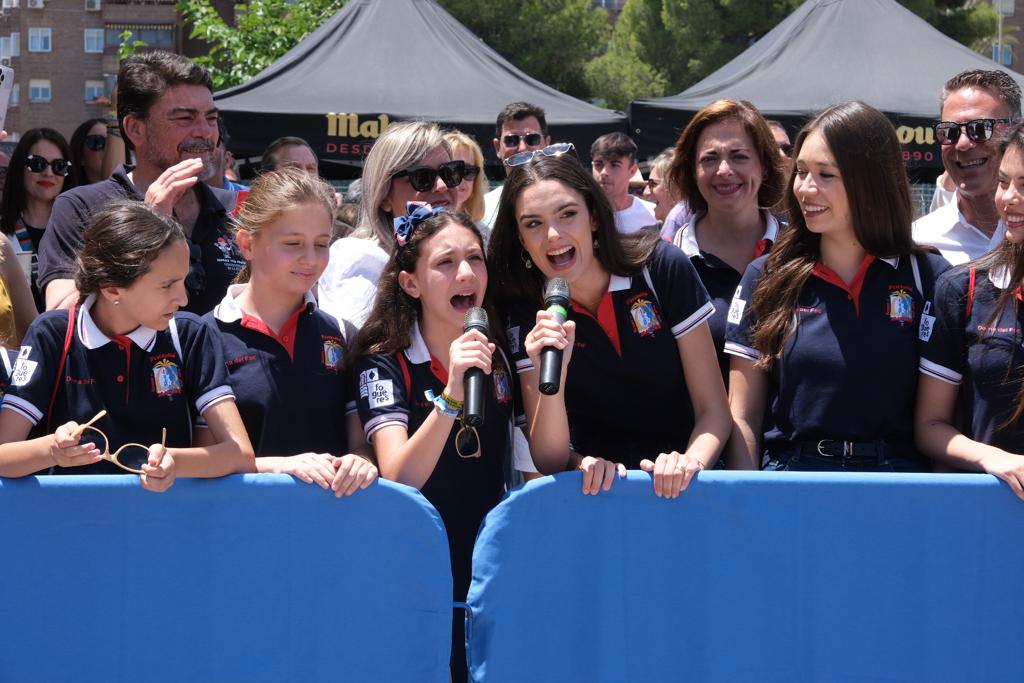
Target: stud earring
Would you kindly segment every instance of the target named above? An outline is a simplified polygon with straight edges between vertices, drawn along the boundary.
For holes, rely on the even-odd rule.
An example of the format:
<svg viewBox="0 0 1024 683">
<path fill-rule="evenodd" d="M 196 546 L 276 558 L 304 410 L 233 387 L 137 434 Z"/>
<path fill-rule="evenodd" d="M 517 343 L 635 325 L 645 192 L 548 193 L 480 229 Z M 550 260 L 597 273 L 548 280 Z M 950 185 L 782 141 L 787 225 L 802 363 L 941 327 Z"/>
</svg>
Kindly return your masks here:
<svg viewBox="0 0 1024 683">
<path fill-rule="evenodd" d="M 527 253 L 521 249 L 521 258 L 526 269 L 532 269 L 533 264 Z"/>
<path fill-rule="evenodd" d="M 119 305 L 120 301 L 118 300 L 114 300 L 113 303 L 115 306 L 118 305 Z"/>
</svg>

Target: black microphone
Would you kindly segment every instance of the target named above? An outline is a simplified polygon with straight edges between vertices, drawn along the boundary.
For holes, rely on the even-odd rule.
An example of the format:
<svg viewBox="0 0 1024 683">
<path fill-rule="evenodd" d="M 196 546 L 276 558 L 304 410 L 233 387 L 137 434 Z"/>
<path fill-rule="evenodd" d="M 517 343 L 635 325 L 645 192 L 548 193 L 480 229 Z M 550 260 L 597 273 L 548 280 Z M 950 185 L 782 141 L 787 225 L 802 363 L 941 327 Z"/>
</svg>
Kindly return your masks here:
<svg viewBox="0 0 1024 683">
<path fill-rule="evenodd" d="M 487 385 L 487 377 L 481 368 L 473 367 L 466 371 L 464 378 L 464 405 L 463 420 L 466 425 L 476 427 L 482 424 L 484 417 L 484 398 Z M 464 333 L 473 330 L 478 330 L 487 337 L 489 331 L 487 311 L 479 307 L 472 307 L 467 313 L 464 320 Z"/>
<path fill-rule="evenodd" d="M 563 351 L 552 346 L 542 348 L 539 384 L 539 389 L 542 394 L 553 395 L 558 393 L 560 386 L 560 379 Z M 544 295 L 544 306 L 547 311 L 554 314 L 555 320 L 560 324 L 564 324 L 567 319 L 567 312 L 570 305 L 570 291 L 568 283 L 563 278 L 557 277 L 549 280 L 546 285 Z"/>
</svg>

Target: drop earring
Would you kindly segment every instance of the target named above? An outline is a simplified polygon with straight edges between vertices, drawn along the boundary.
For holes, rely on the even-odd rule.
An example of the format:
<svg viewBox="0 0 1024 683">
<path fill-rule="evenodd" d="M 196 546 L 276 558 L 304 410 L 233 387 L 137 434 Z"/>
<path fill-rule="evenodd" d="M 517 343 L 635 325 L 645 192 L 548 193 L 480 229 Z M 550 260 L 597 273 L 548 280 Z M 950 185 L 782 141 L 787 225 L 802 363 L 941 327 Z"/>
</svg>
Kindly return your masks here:
<svg viewBox="0 0 1024 683">
<path fill-rule="evenodd" d="M 599 249 L 599 242 L 597 237 L 596 236 L 596 232 L 593 241 L 593 248 L 595 251 Z"/>
<path fill-rule="evenodd" d="M 521 249 L 521 259 L 526 269 L 533 269 L 533 264 L 531 260 L 525 250 Z"/>
</svg>

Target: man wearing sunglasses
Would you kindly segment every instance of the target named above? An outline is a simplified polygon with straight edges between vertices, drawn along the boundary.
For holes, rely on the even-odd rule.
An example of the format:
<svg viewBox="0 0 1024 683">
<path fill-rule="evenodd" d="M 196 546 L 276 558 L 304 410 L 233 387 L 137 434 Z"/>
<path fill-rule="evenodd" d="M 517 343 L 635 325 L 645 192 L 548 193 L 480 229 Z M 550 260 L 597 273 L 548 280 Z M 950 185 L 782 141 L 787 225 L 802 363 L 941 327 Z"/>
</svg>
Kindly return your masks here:
<svg viewBox="0 0 1024 683">
<path fill-rule="evenodd" d="M 499 160 L 504 160 L 517 153 L 542 149 L 551 144 L 544 111 L 541 107 L 525 102 L 515 102 L 506 106 L 497 117 L 496 126 L 496 136 L 493 140 L 494 150 Z M 485 194 L 485 206 L 483 222 L 492 228 L 497 211 L 503 184 Z"/>
<path fill-rule="evenodd" d="M 956 189 L 954 201 L 917 220 L 913 227 L 914 241 L 936 247 L 949 262 L 955 265 L 981 256 L 999 244 L 1003 237 L 1004 227 L 999 220 L 994 201 L 1000 158 L 998 147 L 1001 137 L 1012 123 L 1021 118 L 1021 88 L 1006 72 L 991 70 L 970 70 L 956 75 L 946 83 L 942 94 L 940 119 L 934 127 L 945 170 Z"/>
<path fill-rule="evenodd" d="M 39 249 L 39 285 L 44 292 L 47 310 L 69 307 L 79 299 L 74 283 L 75 259 L 82 246 L 84 230 L 93 214 L 117 200 L 142 200 L 167 215 L 173 215 L 183 227 L 193 255 L 186 284 L 189 300 L 184 310 L 203 315 L 221 301 L 230 283 L 245 263 L 235 244 L 228 223 L 228 211 L 234 207 L 235 193 L 207 186 L 206 181 L 215 173 L 214 152 L 218 139 L 218 113 L 212 97 L 212 81 L 207 71 L 184 56 L 154 50 L 123 60 L 117 79 L 118 126 L 126 145 L 134 151 L 135 166 L 120 165 L 107 180 L 71 189 L 57 197 Z"/>
</svg>

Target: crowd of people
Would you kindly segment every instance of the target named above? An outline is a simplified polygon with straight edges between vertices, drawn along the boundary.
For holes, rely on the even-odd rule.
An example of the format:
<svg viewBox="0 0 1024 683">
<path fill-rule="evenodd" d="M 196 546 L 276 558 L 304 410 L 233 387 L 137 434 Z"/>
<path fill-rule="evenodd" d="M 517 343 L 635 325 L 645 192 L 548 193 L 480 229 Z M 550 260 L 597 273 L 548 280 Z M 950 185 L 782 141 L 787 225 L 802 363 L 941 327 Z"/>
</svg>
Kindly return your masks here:
<svg viewBox="0 0 1024 683">
<path fill-rule="evenodd" d="M 675 499 L 702 469 L 922 472 L 942 468 L 995 473 L 1024 499 L 1024 379 L 1020 304 L 1024 279 L 1024 130 L 1018 85 L 1002 71 L 970 71 L 953 76 L 943 90 L 935 127 L 945 165 L 933 212 L 915 221 L 897 133 L 884 115 L 863 102 L 840 103 L 816 115 L 794 137 L 748 102 L 721 100 L 704 107 L 641 179 L 635 141 L 619 132 L 594 140 L 586 164 L 573 144 L 553 138 L 541 107 L 515 101 L 498 114 L 493 145 L 506 179 L 488 192 L 483 151 L 472 137 L 423 120 L 394 123 L 373 144 L 357 185 L 341 197 L 319 177 L 317 153 L 300 137 L 282 137 L 268 145 L 254 181 L 239 182 L 207 72 L 186 58 L 158 51 L 127 58 L 117 78 L 117 120 L 86 120 L 68 142 L 49 127 L 23 132 L 10 158 L 0 215 L 0 353 L 4 391 L 0 417 L 0 476 L 132 472 L 149 491 L 166 491 L 178 476 L 216 477 L 238 472 L 282 472 L 341 496 L 366 488 L 379 476 L 415 487 L 437 508 L 448 531 L 457 601 L 469 590 L 473 541 L 484 517 L 512 485 L 542 475 L 580 469 L 584 495 L 607 491 L 627 468 L 650 471 L 655 495 Z M 468 415 L 467 377 L 485 377 L 482 414 Z M 454 620 L 453 676 L 465 680 L 461 618 Z M 567 306 L 545 300 L 549 283 L 559 278 L 568 286 Z M 543 390 L 541 376 L 550 361 L 554 390 Z"/>
</svg>

